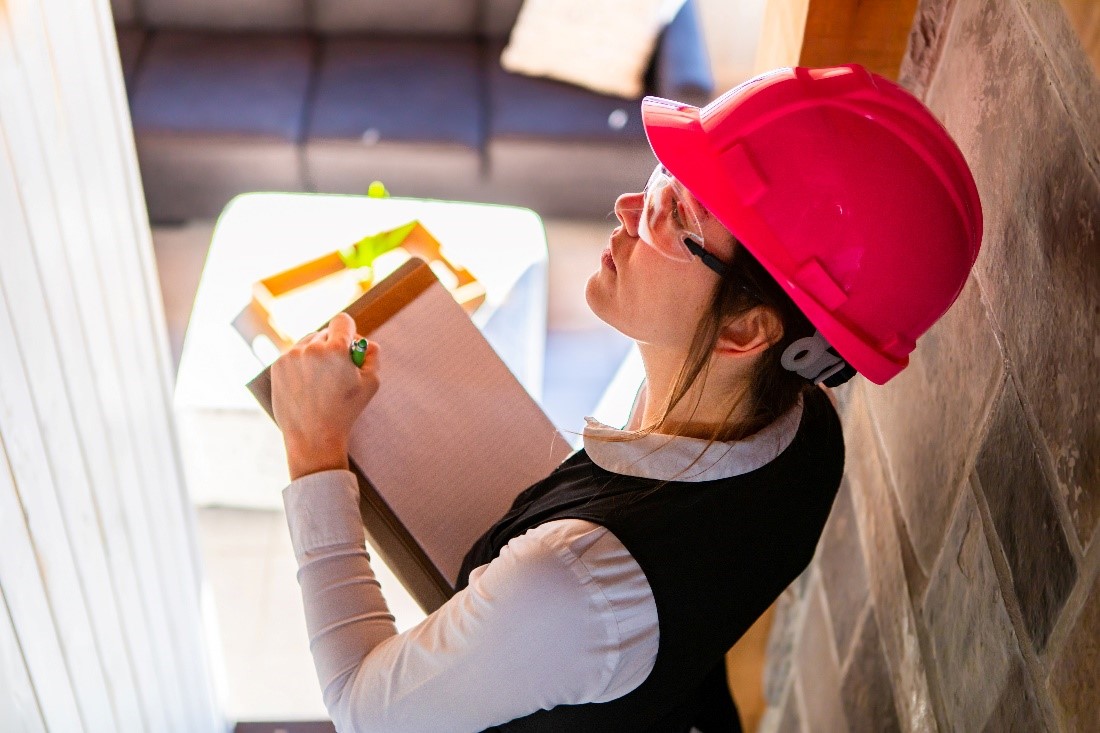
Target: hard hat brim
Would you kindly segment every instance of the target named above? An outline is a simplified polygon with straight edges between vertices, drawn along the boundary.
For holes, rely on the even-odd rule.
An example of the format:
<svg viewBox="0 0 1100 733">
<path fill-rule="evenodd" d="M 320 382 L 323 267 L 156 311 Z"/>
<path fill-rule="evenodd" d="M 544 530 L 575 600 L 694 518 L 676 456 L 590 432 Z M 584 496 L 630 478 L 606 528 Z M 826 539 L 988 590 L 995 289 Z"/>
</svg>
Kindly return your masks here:
<svg viewBox="0 0 1100 733">
<path fill-rule="evenodd" d="M 706 138 L 700 119 L 700 108 L 658 97 L 648 96 L 642 100 L 641 107 L 642 122 L 650 145 L 657 159 L 677 178 L 688 185 L 680 176 L 690 168 L 692 161 L 698 162 L 698 155 L 705 152 Z"/>
</svg>

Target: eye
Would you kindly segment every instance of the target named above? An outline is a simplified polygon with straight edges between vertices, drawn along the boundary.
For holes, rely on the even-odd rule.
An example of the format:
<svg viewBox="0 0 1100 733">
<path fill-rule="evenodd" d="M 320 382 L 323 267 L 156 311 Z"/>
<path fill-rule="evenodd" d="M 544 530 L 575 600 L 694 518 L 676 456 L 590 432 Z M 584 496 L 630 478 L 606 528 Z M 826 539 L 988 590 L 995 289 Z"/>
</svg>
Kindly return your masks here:
<svg viewBox="0 0 1100 733">
<path fill-rule="evenodd" d="M 683 228 L 685 219 L 683 212 L 683 205 L 678 198 L 673 198 L 673 205 L 671 208 L 673 221 L 680 227 Z"/>
</svg>

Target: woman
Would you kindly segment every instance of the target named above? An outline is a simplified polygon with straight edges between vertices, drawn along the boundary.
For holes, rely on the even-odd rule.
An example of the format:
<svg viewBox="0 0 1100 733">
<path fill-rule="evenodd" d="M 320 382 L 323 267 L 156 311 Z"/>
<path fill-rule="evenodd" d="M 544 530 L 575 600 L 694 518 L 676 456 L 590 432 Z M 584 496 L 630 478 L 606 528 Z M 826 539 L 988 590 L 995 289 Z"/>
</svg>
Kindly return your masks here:
<svg viewBox="0 0 1100 733">
<path fill-rule="evenodd" d="M 618 225 L 586 290 L 595 314 L 638 342 L 647 377 L 626 430 L 589 422 L 582 449 L 518 498 L 510 511 L 473 546 L 461 570 L 458 594 L 419 626 L 398 636 L 364 551 L 355 480 L 347 470 L 347 432 L 378 387 L 379 346 L 371 344 L 361 370 L 347 360 L 354 326 L 345 316 L 298 344 L 273 370 L 275 418 L 283 430 L 293 482 L 284 493 L 317 669 L 329 711 L 340 730 L 688 731 L 737 730 L 737 717 L 725 683 L 723 654 L 810 561 L 842 475 L 844 449 L 839 421 L 825 390 L 859 373 L 882 384 L 903 369 L 916 340 L 955 300 L 976 257 L 981 235 L 980 203 L 965 160 L 932 115 L 903 89 L 856 66 L 827 69 L 782 69 L 749 81 L 702 109 L 653 98 L 643 101 L 643 119 L 659 165 L 642 193 L 621 195 L 614 205 Z"/>
</svg>

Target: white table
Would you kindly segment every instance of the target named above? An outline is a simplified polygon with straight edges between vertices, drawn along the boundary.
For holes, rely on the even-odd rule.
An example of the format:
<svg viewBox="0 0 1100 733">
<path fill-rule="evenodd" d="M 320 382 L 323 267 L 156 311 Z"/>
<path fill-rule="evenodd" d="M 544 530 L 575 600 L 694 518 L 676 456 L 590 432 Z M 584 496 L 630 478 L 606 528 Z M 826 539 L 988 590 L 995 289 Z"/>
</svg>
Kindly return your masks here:
<svg viewBox="0 0 1100 733">
<path fill-rule="evenodd" d="M 472 318 L 533 398 L 540 400 L 546 329 L 547 249 L 543 223 L 533 211 L 515 207 L 410 199 L 304 194 L 259 193 L 242 195 L 230 203 L 217 222 L 184 341 L 174 399 L 174 404 L 189 490 L 195 504 L 270 509 L 281 508 L 280 490 L 288 481 L 279 433 L 244 385 L 264 367 L 231 323 L 251 299 L 251 286 L 257 280 L 353 242 L 365 236 L 417 219 L 439 240 L 448 256 L 469 269 L 486 287 L 486 301 Z"/>
</svg>

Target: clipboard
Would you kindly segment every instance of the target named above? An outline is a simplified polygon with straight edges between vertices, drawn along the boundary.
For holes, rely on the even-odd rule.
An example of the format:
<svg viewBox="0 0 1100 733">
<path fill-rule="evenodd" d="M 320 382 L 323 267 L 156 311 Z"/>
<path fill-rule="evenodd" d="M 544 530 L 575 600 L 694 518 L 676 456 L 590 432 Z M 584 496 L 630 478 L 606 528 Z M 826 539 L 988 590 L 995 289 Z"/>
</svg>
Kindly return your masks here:
<svg viewBox="0 0 1100 733">
<path fill-rule="evenodd" d="M 573 450 L 424 261 L 414 257 L 345 309 L 355 320 L 358 333 L 380 344 L 380 389 L 354 425 L 349 444 L 349 463 L 360 485 L 360 511 L 369 544 L 379 554 L 425 612 L 431 613 L 454 594 L 458 571 L 467 550 L 505 513 L 518 493 L 548 475 Z M 266 412 L 272 416 L 270 366 L 247 385 Z"/>
</svg>

